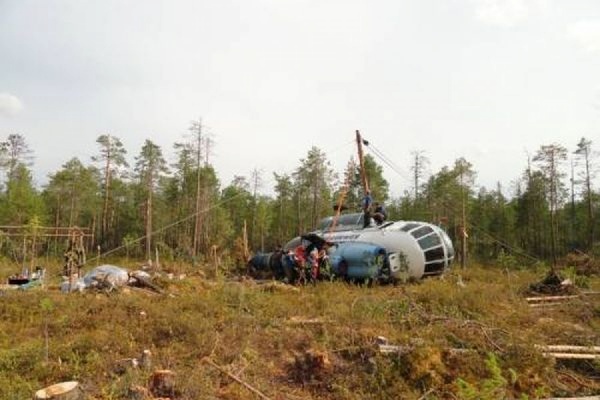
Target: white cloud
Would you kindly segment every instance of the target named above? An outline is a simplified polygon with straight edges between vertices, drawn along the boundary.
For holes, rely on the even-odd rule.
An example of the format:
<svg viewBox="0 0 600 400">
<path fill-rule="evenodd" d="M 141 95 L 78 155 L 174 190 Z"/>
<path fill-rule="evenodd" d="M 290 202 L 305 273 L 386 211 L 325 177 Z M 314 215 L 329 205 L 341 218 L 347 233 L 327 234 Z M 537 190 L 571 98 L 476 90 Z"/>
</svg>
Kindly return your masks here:
<svg viewBox="0 0 600 400">
<path fill-rule="evenodd" d="M 589 53 L 595 53 L 600 51 L 600 19 L 595 19 L 593 20 L 583 20 L 572 24 L 567 27 L 567 35 Z"/>
<path fill-rule="evenodd" d="M 472 0 L 475 6 L 475 15 L 478 20 L 482 22 L 490 25 L 508 28 L 512 27 L 525 20 L 530 16 L 534 9 L 542 7 L 545 3 L 543 0 Z"/>
<path fill-rule="evenodd" d="M 8 93 L 0 93 L 0 116 L 11 116 L 16 114 L 22 110 L 23 106 L 21 101 L 15 96 Z"/>
</svg>

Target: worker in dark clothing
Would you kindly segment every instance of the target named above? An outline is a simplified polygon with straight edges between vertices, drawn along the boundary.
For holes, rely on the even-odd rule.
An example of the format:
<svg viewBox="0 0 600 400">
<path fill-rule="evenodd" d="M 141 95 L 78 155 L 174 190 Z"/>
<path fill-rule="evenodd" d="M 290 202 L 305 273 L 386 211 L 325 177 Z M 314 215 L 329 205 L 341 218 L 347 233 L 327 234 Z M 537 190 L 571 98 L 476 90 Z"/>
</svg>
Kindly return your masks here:
<svg viewBox="0 0 600 400">
<path fill-rule="evenodd" d="M 381 225 L 387 218 L 387 213 L 383 204 L 376 202 L 375 201 L 374 206 L 374 211 L 373 218 L 377 224 L 377 225 Z"/>
<path fill-rule="evenodd" d="M 371 220 L 371 213 L 372 203 L 373 201 L 369 190 L 367 190 L 364 197 L 363 198 L 362 205 L 363 215 L 364 213 L 363 222 L 363 228 L 370 226 Z"/>
</svg>

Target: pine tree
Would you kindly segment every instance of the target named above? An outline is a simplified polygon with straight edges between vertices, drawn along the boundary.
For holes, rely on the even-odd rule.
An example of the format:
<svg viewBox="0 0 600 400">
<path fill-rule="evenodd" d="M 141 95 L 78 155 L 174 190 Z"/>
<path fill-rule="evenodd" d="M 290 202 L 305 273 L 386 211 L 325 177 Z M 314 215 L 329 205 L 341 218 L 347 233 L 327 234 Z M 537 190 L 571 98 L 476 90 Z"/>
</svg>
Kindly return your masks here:
<svg viewBox="0 0 600 400">
<path fill-rule="evenodd" d="M 567 159 L 567 150 L 561 145 L 555 143 L 550 145 L 542 145 L 534 157 L 532 161 L 537 162 L 544 177 L 546 184 L 546 190 L 549 199 L 550 215 L 550 233 L 552 260 L 553 270 L 556 266 L 557 260 L 557 229 L 556 212 L 564 197 L 564 186 L 561 179 L 566 175 L 560 169 L 561 163 Z"/>
<path fill-rule="evenodd" d="M 126 151 L 121 141 L 116 137 L 109 134 L 99 135 L 96 141 L 100 147 L 100 151 L 98 155 L 92 157 L 92 161 L 101 163 L 103 172 L 103 206 L 101 216 L 100 235 L 101 241 L 104 245 L 108 245 L 109 216 L 111 200 L 111 184 L 114 175 L 118 174 L 120 168 L 129 166 L 125 159 Z"/>
<path fill-rule="evenodd" d="M 162 154 L 161 148 L 151 141 L 147 139 L 144 144 L 139 154 L 136 158 L 136 164 L 135 169 L 138 175 L 139 181 L 145 201 L 145 231 L 146 257 L 149 261 L 151 258 L 153 223 L 153 201 L 156 187 L 159 180 L 163 174 L 167 172 L 167 166 Z"/>
</svg>

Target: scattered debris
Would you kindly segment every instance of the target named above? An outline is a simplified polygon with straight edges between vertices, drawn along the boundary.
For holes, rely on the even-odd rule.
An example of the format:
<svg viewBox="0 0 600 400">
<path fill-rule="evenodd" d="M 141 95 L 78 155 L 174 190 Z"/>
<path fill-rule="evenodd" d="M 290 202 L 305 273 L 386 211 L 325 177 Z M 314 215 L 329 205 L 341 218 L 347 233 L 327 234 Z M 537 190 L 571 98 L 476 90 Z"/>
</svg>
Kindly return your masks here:
<svg viewBox="0 0 600 400">
<path fill-rule="evenodd" d="M 578 291 L 570 279 L 564 279 L 555 271 L 550 271 L 542 281 L 530 285 L 529 288 L 530 293 L 535 294 L 564 295 L 574 294 Z"/>
<path fill-rule="evenodd" d="M 135 369 L 139 368 L 148 369 L 151 367 L 151 359 L 152 355 L 151 350 L 144 350 L 139 358 L 126 358 L 117 360 L 116 362 L 115 373 L 122 374 L 126 372 L 129 367 Z"/>
<path fill-rule="evenodd" d="M 78 278 L 76 273 L 69 278 L 65 277 L 65 279 L 61 285 L 61 292 L 83 291 L 87 289 L 96 289 L 105 290 L 109 292 L 122 287 L 127 286 L 145 289 L 149 289 L 157 293 L 162 293 L 162 289 L 150 281 L 153 279 L 150 274 L 145 271 L 139 270 L 130 272 L 126 269 L 112 265 L 106 264 L 94 268 L 86 274 L 82 278 Z"/>
<path fill-rule="evenodd" d="M 35 272 L 30 272 L 28 268 L 24 268 L 21 273 L 12 275 L 8 277 L 7 281 L 7 285 L 3 285 L 3 289 L 15 289 L 26 290 L 35 287 L 42 286 L 44 281 L 45 275 L 46 270 L 40 266 L 37 266 Z"/>
<path fill-rule="evenodd" d="M 83 400 L 84 398 L 83 390 L 77 381 L 70 381 L 56 384 L 37 391 L 34 397 L 35 400 L 49 399 L 56 400 Z"/>
</svg>

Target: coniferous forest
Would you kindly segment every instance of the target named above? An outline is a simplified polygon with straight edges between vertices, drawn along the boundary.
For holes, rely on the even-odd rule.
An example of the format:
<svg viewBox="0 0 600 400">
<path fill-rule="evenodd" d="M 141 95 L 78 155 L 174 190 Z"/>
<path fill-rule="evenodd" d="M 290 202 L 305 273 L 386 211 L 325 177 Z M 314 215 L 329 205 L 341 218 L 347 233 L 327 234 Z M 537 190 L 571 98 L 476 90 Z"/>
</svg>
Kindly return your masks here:
<svg viewBox="0 0 600 400">
<path fill-rule="evenodd" d="M 200 262 L 213 250 L 228 258 L 238 257 L 245 225 L 250 249 L 268 251 L 299 234 L 313 229 L 321 218 L 330 215 L 342 192 L 349 211 L 359 211 L 362 193 L 358 164 L 351 159 L 344 171 L 332 171 L 326 152 L 316 147 L 309 148 L 292 173 L 266 173 L 262 171 L 243 171 L 230 182 L 219 182 L 218 172 L 208 161 L 209 139 L 202 137 L 198 123 L 192 123 L 189 141 L 173 143 L 176 159 L 166 160 L 162 149 L 147 139 L 141 149 L 126 149 L 116 135 L 97 136 L 95 156 L 87 160 L 72 157 L 60 169 L 49 174 L 47 184 L 37 188 L 32 179 L 36 151 L 28 145 L 26 135 L 10 134 L 2 139 L 0 156 L 4 179 L 0 196 L 0 225 L 7 227 L 21 226 L 29 234 L 24 242 L 7 234 L 0 236 L 2 254 L 17 261 L 33 250 L 36 256 L 62 257 L 65 241 L 57 236 L 33 234 L 44 227 L 46 233 L 59 227 L 84 227 L 91 234 L 85 243 L 89 251 L 111 252 L 132 258 L 149 259 L 157 252 L 167 259 Z M 411 170 L 412 189 L 397 197 L 391 197 L 383 173 L 384 168 L 397 168 L 377 148 L 366 153 L 365 167 L 374 198 L 385 203 L 390 219 L 420 220 L 441 224 L 457 244 L 463 231 L 467 237 L 467 258 L 488 263 L 519 263 L 552 262 L 570 252 L 580 252 L 599 255 L 600 247 L 596 240 L 600 231 L 598 183 L 596 173 L 599 160 L 592 141 L 583 138 L 568 144 L 542 144 L 527 160 L 527 167 L 510 188 L 476 186 L 477 171 L 468 160 L 461 158 L 437 171 L 429 171 L 427 150 L 407 152 L 405 169 Z M 131 164 L 126 161 L 133 156 L 135 161 Z M 466 222 L 463 230 L 463 209 Z"/>
</svg>

